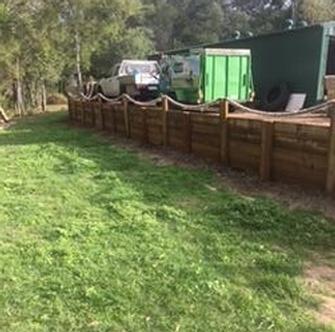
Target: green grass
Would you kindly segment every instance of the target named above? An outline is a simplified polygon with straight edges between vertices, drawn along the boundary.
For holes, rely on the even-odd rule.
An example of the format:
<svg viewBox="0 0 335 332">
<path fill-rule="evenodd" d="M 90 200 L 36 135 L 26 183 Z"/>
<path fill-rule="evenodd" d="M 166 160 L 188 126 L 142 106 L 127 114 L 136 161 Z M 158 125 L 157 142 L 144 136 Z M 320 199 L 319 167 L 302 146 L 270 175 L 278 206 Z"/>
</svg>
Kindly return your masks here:
<svg viewBox="0 0 335 332">
<path fill-rule="evenodd" d="M 23 120 L 9 130 L 0 133 L 0 329 L 7 332 L 34 331 L 209 331 L 277 331 L 290 332 L 335 331 L 317 324 L 310 313 L 318 304 L 302 283 L 303 265 L 313 255 L 335 251 L 335 226 L 320 215 L 300 211 L 292 212 L 270 200 L 239 196 L 222 187 L 210 171 L 184 169 L 173 166 L 157 166 L 131 152 L 112 146 L 108 140 L 89 131 L 68 128 L 65 113 L 56 113 Z"/>
</svg>

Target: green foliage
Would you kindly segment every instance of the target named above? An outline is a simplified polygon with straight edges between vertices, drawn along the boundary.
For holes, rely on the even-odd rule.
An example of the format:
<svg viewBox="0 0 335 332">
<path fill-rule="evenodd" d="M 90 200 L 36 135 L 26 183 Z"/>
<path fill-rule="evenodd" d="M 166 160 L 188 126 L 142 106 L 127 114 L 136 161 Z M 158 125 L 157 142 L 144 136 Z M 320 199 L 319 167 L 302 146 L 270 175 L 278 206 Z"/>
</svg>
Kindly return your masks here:
<svg viewBox="0 0 335 332">
<path fill-rule="evenodd" d="M 47 102 L 48 105 L 67 105 L 68 100 L 67 99 L 65 95 L 58 93 L 52 93 L 48 95 Z"/>
<path fill-rule="evenodd" d="M 316 303 L 301 282 L 304 263 L 312 256 L 334 251 L 335 226 L 320 215 L 304 212 L 290 211 L 268 199 L 241 196 L 222 187 L 211 172 L 185 169 L 174 166 L 156 166 L 139 155 L 113 146 L 110 141 L 89 131 L 69 128 L 63 113 L 24 119 L 8 130 L 0 132 L 0 189 L 1 202 L 0 211 L 0 330 L 8 332 L 33 331 L 236 331 L 317 332 L 335 330 L 320 326 L 312 320 L 311 310 L 316 308 Z"/>
</svg>

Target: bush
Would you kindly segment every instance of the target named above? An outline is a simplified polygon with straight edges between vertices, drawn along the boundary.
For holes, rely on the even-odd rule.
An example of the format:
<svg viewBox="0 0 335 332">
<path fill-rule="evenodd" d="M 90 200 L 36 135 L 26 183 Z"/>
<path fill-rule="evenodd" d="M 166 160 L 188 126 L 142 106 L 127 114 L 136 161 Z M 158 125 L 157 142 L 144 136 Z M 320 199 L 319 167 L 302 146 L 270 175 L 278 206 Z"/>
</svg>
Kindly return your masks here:
<svg viewBox="0 0 335 332">
<path fill-rule="evenodd" d="M 47 98 L 47 104 L 50 105 L 62 105 L 67 104 L 67 99 L 63 94 L 57 93 L 51 93 Z"/>
</svg>

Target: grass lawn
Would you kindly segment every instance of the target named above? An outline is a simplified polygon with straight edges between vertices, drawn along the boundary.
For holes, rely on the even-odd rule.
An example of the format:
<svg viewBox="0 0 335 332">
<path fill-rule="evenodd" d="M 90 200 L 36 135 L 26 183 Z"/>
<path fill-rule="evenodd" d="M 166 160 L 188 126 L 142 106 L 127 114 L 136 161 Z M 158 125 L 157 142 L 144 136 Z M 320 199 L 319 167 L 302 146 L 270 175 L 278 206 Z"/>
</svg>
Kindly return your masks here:
<svg viewBox="0 0 335 332">
<path fill-rule="evenodd" d="M 229 332 L 266 331 L 300 332 L 335 331 L 330 327 L 323 327 L 316 322 L 311 313 L 319 305 L 302 282 L 304 264 L 313 256 L 333 252 L 335 248 L 335 225 L 319 215 L 301 211 L 291 212 L 269 199 L 238 196 L 222 186 L 210 171 L 185 169 L 174 166 L 157 166 L 133 153 L 114 146 L 107 139 L 85 130 L 68 128 L 65 113 L 56 113 L 24 119 L 10 129 L 0 133 L 0 330 L 8 332 L 33 331 L 181 331 L 225 331 Z"/>
</svg>

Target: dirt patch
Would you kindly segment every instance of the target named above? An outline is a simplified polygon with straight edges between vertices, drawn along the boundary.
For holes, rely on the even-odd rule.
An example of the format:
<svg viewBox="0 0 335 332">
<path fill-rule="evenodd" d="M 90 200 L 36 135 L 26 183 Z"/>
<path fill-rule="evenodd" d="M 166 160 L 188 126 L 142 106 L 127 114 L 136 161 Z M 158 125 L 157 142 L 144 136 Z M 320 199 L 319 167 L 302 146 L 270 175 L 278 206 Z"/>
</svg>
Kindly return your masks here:
<svg viewBox="0 0 335 332">
<path fill-rule="evenodd" d="M 320 306 L 318 310 L 313 313 L 317 320 L 322 324 L 326 325 L 335 326 L 335 266 L 324 265 L 319 263 L 317 264 L 311 264 L 306 267 L 305 274 L 305 281 L 307 286 L 314 295 L 320 302 Z"/>
</svg>

